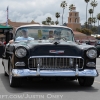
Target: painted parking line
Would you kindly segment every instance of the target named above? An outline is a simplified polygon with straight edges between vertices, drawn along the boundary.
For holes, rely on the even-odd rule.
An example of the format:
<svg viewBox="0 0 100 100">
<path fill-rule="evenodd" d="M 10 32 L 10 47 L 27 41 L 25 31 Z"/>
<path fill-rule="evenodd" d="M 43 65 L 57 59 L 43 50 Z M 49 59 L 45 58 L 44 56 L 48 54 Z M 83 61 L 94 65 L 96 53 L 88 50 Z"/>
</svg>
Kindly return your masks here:
<svg viewBox="0 0 100 100">
<path fill-rule="evenodd" d="M 94 81 L 95 83 L 99 83 L 100 85 L 100 81 Z"/>
</svg>

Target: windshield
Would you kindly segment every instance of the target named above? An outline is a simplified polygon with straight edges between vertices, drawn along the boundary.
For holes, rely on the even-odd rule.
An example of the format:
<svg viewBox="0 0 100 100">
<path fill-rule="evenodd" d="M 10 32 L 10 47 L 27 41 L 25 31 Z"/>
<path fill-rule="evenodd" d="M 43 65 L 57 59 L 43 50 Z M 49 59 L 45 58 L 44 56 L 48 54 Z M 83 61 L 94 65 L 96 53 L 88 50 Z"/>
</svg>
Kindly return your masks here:
<svg viewBox="0 0 100 100">
<path fill-rule="evenodd" d="M 16 41 L 31 40 L 46 40 L 53 39 L 57 39 L 61 40 L 61 39 L 65 41 L 74 41 L 73 34 L 72 30 L 68 28 L 58 27 L 53 27 L 39 26 L 35 26 L 31 27 L 27 27 L 19 28 L 16 33 L 15 40 Z"/>
</svg>

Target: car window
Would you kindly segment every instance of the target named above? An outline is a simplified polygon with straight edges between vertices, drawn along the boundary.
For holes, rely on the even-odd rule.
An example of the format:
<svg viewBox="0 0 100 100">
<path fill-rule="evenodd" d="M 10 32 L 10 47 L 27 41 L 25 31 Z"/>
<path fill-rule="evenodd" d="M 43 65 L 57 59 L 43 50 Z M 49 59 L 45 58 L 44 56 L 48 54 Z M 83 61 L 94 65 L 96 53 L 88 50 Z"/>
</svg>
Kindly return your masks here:
<svg viewBox="0 0 100 100">
<path fill-rule="evenodd" d="M 15 41 L 19 40 L 20 41 L 27 38 L 31 39 L 32 38 L 35 40 L 40 40 L 41 38 L 41 40 L 56 39 L 67 41 L 73 41 L 74 40 L 73 37 L 73 33 L 71 29 L 67 28 L 59 27 L 61 28 L 57 27 L 47 27 L 43 26 L 45 27 L 42 27 L 38 26 L 40 27 L 34 26 L 36 27 L 28 27 L 20 28 L 16 31 L 15 40 Z M 27 36 L 25 37 L 22 35 L 26 35 L 27 33 Z"/>
</svg>

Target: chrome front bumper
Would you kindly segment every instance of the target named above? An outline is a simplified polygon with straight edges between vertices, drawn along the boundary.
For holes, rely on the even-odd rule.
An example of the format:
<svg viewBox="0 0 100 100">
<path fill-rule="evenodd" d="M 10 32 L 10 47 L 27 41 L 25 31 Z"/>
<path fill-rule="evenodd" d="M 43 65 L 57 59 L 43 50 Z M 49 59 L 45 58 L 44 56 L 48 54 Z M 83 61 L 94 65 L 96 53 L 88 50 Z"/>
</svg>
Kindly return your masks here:
<svg viewBox="0 0 100 100">
<path fill-rule="evenodd" d="M 52 76 L 52 77 L 57 76 L 61 76 L 65 77 L 63 76 L 67 77 L 68 75 L 68 77 L 73 76 L 71 77 L 75 76 L 79 77 L 77 76 L 81 77 L 80 76 L 90 77 L 94 77 L 98 76 L 98 74 L 97 70 L 93 69 L 86 69 L 82 71 L 77 71 L 79 70 L 74 71 L 70 70 L 63 71 L 57 70 L 40 70 L 34 71 L 36 70 L 22 69 L 13 69 L 12 72 L 13 77 L 21 77 L 36 76 Z"/>
</svg>

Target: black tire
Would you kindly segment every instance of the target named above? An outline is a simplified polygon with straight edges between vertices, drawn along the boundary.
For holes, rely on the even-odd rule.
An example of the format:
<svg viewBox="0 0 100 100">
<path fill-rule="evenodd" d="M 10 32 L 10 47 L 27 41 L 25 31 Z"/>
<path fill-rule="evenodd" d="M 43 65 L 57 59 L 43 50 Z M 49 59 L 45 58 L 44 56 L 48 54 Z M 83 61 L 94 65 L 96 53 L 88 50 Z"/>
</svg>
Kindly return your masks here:
<svg viewBox="0 0 100 100">
<path fill-rule="evenodd" d="M 86 86 L 91 87 L 89 86 L 93 85 L 94 81 L 94 77 L 82 77 L 78 78 L 78 81 L 81 86 Z"/>
<path fill-rule="evenodd" d="M 11 87 L 17 87 L 21 85 L 21 78 L 17 78 L 12 76 L 12 67 L 10 62 L 9 64 L 9 83 Z"/>
</svg>

